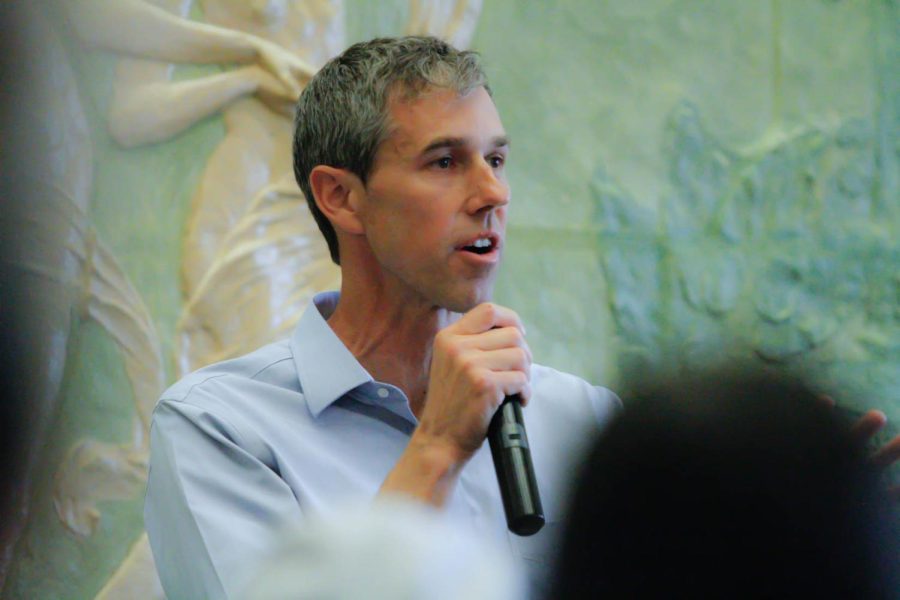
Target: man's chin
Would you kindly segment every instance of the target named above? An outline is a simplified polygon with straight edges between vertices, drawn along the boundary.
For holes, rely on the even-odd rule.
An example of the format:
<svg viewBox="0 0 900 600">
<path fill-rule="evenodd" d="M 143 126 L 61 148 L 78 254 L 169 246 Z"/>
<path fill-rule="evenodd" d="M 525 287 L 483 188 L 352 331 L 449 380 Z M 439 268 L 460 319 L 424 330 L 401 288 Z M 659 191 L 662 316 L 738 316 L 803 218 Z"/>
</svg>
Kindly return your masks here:
<svg viewBox="0 0 900 600">
<path fill-rule="evenodd" d="M 492 301 L 492 286 L 485 289 L 466 290 L 462 293 L 452 294 L 452 297 L 445 298 L 439 305 L 449 311 L 463 314 L 468 312 L 480 304 Z"/>
</svg>

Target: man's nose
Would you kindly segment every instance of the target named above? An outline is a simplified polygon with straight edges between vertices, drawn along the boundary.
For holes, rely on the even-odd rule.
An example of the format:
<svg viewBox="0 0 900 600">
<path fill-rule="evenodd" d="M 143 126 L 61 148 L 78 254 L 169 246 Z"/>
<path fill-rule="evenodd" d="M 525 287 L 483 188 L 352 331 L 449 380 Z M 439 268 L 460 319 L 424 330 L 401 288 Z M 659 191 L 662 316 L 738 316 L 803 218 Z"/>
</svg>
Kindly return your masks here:
<svg viewBox="0 0 900 600">
<path fill-rule="evenodd" d="M 508 204 L 510 197 L 510 188 L 505 179 L 490 165 L 488 161 L 484 161 L 474 169 L 472 176 L 472 191 L 469 201 L 469 210 L 473 214 L 484 210 L 497 208 Z"/>
</svg>

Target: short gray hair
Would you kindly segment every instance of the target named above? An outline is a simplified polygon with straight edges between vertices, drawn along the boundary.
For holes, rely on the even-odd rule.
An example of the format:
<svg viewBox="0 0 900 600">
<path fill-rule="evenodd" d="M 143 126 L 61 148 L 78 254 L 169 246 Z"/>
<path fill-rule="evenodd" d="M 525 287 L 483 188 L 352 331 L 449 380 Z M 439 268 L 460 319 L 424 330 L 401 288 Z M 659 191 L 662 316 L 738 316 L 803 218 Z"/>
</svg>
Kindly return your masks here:
<svg viewBox="0 0 900 600">
<path fill-rule="evenodd" d="M 295 177 L 308 202 L 311 211 L 328 244 L 332 260 L 340 265 L 339 249 L 334 227 L 317 207 L 309 182 L 309 176 L 314 166 L 323 165 L 346 169 L 355 174 L 365 183 L 373 165 L 377 149 L 390 133 L 388 109 L 389 100 L 395 94 L 409 101 L 431 87 L 449 88 L 464 96 L 477 87 L 483 87 L 491 93 L 477 53 L 457 50 L 445 42 L 433 37 L 408 36 L 399 38 L 379 38 L 355 44 L 323 66 L 304 89 L 297 104 L 293 145 L 293 161 Z"/>
</svg>

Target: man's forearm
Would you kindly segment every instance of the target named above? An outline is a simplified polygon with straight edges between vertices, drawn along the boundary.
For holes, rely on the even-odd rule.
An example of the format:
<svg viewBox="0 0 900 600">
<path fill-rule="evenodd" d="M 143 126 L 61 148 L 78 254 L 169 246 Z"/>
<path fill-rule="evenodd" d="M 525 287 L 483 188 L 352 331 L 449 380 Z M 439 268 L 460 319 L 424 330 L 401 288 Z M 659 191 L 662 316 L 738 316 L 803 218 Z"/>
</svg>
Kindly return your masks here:
<svg viewBox="0 0 900 600">
<path fill-rule="evenodd" d="M 386 478 L 379 491 L 379 495 L 390 494 L 404 495 L 437 507 L 442 507 L 452 493 L 465 462 L 461 455 L 448 447 L 434 443 L 418 430 L 413 435 L 407 448 Z"/>
</svg>

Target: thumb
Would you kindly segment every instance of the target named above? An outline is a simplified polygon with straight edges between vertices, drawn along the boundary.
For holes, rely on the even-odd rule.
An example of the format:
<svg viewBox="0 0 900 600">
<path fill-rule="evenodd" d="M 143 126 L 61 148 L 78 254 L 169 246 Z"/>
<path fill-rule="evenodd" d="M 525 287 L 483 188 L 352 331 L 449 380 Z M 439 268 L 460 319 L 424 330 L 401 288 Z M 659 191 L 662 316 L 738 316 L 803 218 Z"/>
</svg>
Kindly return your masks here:
<svg viewBox="0 0 900 600">
<path fill-rule="evenodd" d="M 452 326 L 455 333 L 466 335 L 482 333 L 491 329 L 501 327 L 515 327 L 525 334 L 525 329 L 518 315 L 511 309 L 492 303 L 482 303 L 469 311 Z"/>
</svg>

